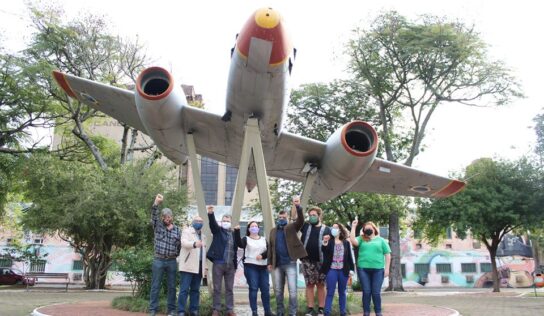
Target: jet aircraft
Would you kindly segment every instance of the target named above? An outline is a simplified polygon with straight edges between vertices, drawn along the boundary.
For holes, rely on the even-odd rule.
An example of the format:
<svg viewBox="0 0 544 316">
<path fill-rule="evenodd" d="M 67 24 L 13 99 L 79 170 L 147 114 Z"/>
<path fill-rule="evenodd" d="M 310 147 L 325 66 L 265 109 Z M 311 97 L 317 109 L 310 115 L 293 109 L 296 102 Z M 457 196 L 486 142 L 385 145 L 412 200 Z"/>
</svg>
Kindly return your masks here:
<svg viewBox="0 0 544 316">
<path fill-rule="evenodd" d="M 240 166 L 245 127 L 250 118 L 257 119 L 267 175 L 297 181 L 305 181 L 309 165 L 317 171 L 309 194 L 314 202 L 326 201 L 346 192 L 370 192 L 409 196 L 443 198 L 459 192 L 464 186 L 464 182 L 428 173 L 406 166 L 377 158 L 378 138 L 376 131 L 371 125 L 363 121 L 348 122 L 339 128 L 324 142 L 293 134 L 285 130 L 283 122 L 289 95 L 288 80 L 293 69 L 296 53 L 284 28 L 283 20 L 278 12 L 269 7 L 258 10 L 250 17 L 241 30 L 231 51 L 231 62 L 227 85 L 226 108 L 224 115 L 218 115 L 188 105 L 184 93 L 168 71 L 159 67 L 146 68 L 138 77 L 134 91 L 123 89 L 56 71 L 52 72 L 54 78 L 68 95 L 148 135 L 167 158 L 177 164 L 185 163 L 188 159 L 187 136 L 192 134 L 197 153 L 232 166 Z M 256 184 L 256 170 L 251 164 L 246 184 L 250 191 Z"/>
</svg>

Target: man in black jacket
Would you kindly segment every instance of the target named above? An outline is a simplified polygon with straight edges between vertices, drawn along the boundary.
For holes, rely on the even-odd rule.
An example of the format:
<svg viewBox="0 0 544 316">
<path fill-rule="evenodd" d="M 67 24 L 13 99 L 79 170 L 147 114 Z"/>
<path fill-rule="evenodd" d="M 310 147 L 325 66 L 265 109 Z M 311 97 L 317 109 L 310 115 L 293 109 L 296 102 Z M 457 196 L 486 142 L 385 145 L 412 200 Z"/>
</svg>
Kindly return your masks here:
<svg viewBox="0 0 544 316">
<path fill-rule="evenodd" d="M 208 250 L 207 257 L 213 264 L 212 270 L 213 286 L 213 311 L 212 316 L 219 316 L 221 309 L 221 290 L 223 277 L 225 284 L 225 303 L 227 311 L 227 316 L 235 316 L 233 309 L 233 291 L 234 279 L 237 266 L 237 248 L 234 241 L 234 235 L 231 226 L 231 215 L 223 215 L 220 225 L 216 222 L 213 206 L 208 206 L 207 209 L 210 228 L 213 235 L 212 243 Z"/>
</svg>

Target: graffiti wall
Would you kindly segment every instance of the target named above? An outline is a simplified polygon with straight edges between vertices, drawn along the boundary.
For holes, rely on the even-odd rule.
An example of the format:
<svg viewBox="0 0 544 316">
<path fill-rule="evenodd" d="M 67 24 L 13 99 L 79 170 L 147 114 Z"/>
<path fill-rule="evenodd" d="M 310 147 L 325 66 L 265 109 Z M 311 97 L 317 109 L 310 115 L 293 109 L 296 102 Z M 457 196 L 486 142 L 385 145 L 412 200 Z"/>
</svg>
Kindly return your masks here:
<svg viewBox="0 0 544 316">
<path fill-rule="evenodd" d="M 468 238 L 464 240 L 457 239 L 453 236 L 436 247 L 432 247 L 407 236 L 401 242 L 402 265 L 404 286 L 411 287 L 492 287 L 492 266 L 488 250 L 476 240 Z M 498 252 L 496 261 L 500 279 L 501 287 L 528 287 L 532 285 L 532 274 L 535 268 L 535 264 L 532 256 L 531 247 L 521 238 L 517 236 L 506 236 L 498 248 L 502 250 Z"/>
</svg>

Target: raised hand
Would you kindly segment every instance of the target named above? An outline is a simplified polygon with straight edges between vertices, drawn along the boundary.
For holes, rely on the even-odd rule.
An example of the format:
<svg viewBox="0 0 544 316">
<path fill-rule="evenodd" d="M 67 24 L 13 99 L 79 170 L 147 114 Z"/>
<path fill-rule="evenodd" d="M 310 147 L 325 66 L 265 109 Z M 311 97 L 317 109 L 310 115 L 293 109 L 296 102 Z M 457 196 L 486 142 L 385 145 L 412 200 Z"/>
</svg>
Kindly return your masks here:
<svg viewBox="0 0 544 316">
<path fill-rule="evenodd" d="M 352 229 L 356 227 L 357 227 L 358 223 L 358 219 L 355 219 L 352 223 Z"/>
<path fill-rule="evenodd" d="M 298 196 L 294 196 L 292 200 L 293 204 L 293 205 L 298 206 L 296 205 L 300 205 L 300 197 Z"/>
<path fill-rule="evenodd" d="M 214 207 L 212 205 L 208 205 L 207 208 L 207 212 L 208 214 L 212 214 L 214 211 Z"/>
<path fill-rule="evenodd" d="M 157 194 L 155 198 L 154 205 L 159 205 L 161 204 L 163 200 L 163 196 L 161 194 Z"/>
<path fill-rule="evenodd" d="M 324 235 L 323 238 L 323 243 L 326 244 L 327 244 L 330 239 L 330 235 Z"/>
</svg>

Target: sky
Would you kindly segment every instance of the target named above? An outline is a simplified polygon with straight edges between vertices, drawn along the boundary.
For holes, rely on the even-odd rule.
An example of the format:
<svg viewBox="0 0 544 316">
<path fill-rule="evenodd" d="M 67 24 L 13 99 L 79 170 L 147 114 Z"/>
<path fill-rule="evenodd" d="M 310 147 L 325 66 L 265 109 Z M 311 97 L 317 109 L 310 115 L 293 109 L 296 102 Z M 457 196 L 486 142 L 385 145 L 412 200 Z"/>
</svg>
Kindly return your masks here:
<svg viewBox="0 0 544 316">
<path fill-rule="evenodd" d="M 488 46 L 490 58 L 503 60 L 521 84 L 526 97 L 502 108 L 490 107 L 477 108 L 454 104 L 443 105 L 434 114 L 424 140 L 425 148 L 412 165 L 429 172 L 445 175 L 453 171 L 460 171 L 473 160 L 483 157 L 500 157 L 512 159 L 531 152 L 536 140 L 532 119 L 539 113 L 544 113 L 544 103 L 541 99 L 541 75 L 544 71 L 542 55 L 540 12 L 537 1 L 520 0 L 516 1 L 451 0 L 417 1 L 413 0 L 351 1 L 290 0 L 168 1 L 164 0 L 144 1 L 128 1 L 95 0 L 91 1 L 57 1 L 65 8 L 67 20 L 86 12 L 104 15 L 112 24 L 111 33 L 130 38 L 139 38 L 146 46 L 156 65 L 170 70 L 178 83 L 194 85 L 197 93 L 203 95 L 206 108 L 212 112 L 223 113 L 231 49 L 237 33 L 256 9 L 267 6 L 280 10 L 298 53 L 291 79 L 293 89 L 304 83 L 325 82 L 347 77 L 346 60 L 343 56 L 344 46 L 355 27 L 367 27 L 380 12 L 394 10 L 410 18 L 416 18 L 424 13 L 456 19 L 474 26 Z M 15 50 L 23 48 L 30 35 L 24 1 L 8 1 L 0 6 L 0 47 Z"/>
</svg>

